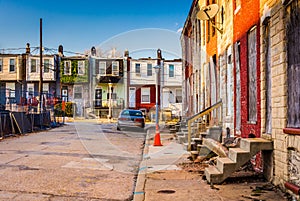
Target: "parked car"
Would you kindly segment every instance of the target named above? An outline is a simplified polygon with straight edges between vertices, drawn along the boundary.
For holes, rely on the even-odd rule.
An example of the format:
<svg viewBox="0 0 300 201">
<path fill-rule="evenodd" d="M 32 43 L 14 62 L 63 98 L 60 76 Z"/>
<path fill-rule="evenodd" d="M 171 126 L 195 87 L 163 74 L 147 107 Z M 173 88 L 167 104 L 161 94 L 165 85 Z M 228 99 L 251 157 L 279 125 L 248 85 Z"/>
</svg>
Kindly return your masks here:
<svg viewBox="0 0 300 201">
<path fill-rule="evenodd" d="M 129 109 L 125 109 L 121 111 L 117 121 L 117 130 L 120 130 L 124 128 L 144 128 L 145 126 L 145 117 L 141 110 L 137 110 Z"/>
</svg>

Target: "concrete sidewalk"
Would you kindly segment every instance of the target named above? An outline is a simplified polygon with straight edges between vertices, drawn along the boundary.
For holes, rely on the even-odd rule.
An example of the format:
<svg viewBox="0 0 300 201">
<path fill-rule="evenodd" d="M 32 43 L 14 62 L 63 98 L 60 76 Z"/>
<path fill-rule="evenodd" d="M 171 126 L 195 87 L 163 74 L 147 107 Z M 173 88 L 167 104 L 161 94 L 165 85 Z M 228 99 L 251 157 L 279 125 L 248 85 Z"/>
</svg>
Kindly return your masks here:
<svg viewBox="0 0 300 201">
<path fill-rule="evenodd" d="M 251 181 L 231 183 L 220 185 L 211 186 L 204 180 L 202 178 L 203 173 L 195 167 L 193 171 L 189 171 L 184 164 L 193 165 L 188 159 L 189 152 L 185 151 L 183 145 L 177 143 L 173 134 L 163 131 L 160 133 L 161 141 L 164 146 L 153 146 L 154 131 L 148 131 L 145 145 L 143 159 L 140 165 L 136 186 L 134 193 L 134 201 L 158 201 L 156 200 L 165 201 L 179 201 L 186 200 L 190 201 L 225 200 L 237 200 L 241 201 L 252 200 L 273 200 L 271 201 L 287 200 L 279 191 L 277 192 L 273 189 L 254 195 L 252 190 L 269 184 L 263 181 Z"/>
</svg>

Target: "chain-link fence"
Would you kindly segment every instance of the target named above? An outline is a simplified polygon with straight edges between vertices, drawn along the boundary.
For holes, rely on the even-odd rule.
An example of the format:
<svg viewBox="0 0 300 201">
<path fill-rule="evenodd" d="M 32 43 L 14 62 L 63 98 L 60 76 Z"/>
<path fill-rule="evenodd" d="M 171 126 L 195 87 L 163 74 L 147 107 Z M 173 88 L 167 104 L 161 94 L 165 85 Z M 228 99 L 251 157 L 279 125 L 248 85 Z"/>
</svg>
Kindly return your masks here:
<svg viewBox="0 0 300 201">
<path fill-rule="evenodd" d="M 19 134 L 23 134 L 37 130 L 43 129 L 59 125 L 56 120 L 58 116 L 64 116 L 65 114 L 62 107 L 61 98 L 54 97 L 54 96 L 48 93 L 43 93 L 41 97 L 38 92 L 30 91 L 18 91 L 10 89 L 0 89 L 0 137 L 2 138 L 7 136 Z"/>
</svg>

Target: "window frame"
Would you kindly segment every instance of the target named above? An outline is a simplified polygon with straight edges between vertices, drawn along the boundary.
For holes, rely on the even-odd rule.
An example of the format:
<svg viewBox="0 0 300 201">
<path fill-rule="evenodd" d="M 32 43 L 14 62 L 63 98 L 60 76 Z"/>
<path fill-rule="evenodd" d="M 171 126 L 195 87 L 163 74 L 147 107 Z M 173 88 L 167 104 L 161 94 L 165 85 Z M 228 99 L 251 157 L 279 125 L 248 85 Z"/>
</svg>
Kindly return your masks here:
<svg viewBox="0 0 300 201">
<path fill-rule="evenodd" d="M 152 63 L 148 63 L 147 66 L 147 76 L 150 76 L 148 77 L 153 76 L 153 67 Z"/>
<path fill-rule="evenodd" d="M 119 76 L 119 72 L 120 66 L 118 61 L 112 61 L 112 75 L 115 76 Z M 118 69 L 113 69 L 116 67 Z"/>
<path fill-rule="evenodd" d="M 173 64 L 169 64 L 168 66 L 169 74 L 169 78 L 174 78 L 175 76 L 175 65 Z M 173 67 L 173 70 L 171 70 L 171 67 Z M 171 77 L 171 75 L 172 75 L 172 76 Z"/>
<path fill-rule="evenodd" d="M 16 65 L 16 59 L 14 58 L 10 58 L 9 61 L 9 72 L 15 72 L 16 70 L 15 71 Z M 13 65 L 12 65 L 11 61 L 13 61 Z M 13 66 L 13 70 L 12 71 L 12 66 Z"/>
<path fill-rule="evenodd" d="M 30 73 L 37 73 L 37 59 L 31 59 L 30 68 Z M 34 67 L 33 63 L 34 64 L 35 62 L 35 68 L 32 67 Z M 36 70 L 33 70 L 34 69 Z"/>
<path fill-rule="evenodd" d="M 77 74 L 80 75 L 84 75 L 85 73 L 85 61 L 83 60 L 79 60 L 77 63 Z"/>
<path fill-rule="evenodd" d="M 101 76 L 106 76 L 106 74 L 107 62 L 105 61 L 99 61 L 99 70 L 98 68 L 99 72 L 98 74 Z M 103 72 L 105 73 L 101 73 L 101 71 Z M 105 64 L 104 65 L 104 66 L 101 65 Z"/>
<path fill-rule="evenodd" d="M 43 63 L 44 71 L 42 72 L 46 73 L 49 73 L 50 71 L 50 59 L 44 59 Z M 46 62 L 47 61 L 49 62 Z"/>
<path fill-rule="evenodd" d="M 141 63 L 135 63 L 135 74 L 136 76 L 140 76 L 141 74 Z"/>
<path fill-rule="evenodd" d="M 71 75 L 72 73 L 71 74 L 72 70 L 72 65 L 71 61 L 64 61 L 64 75 Z M 68 66 L 69 71 L 68 73 L 67 68 Z M 67 65 L 68 64 L 70 65 Z"/>
<path fill-rule="evenodd" d="M 141 90 L 141 103 L 143 104 L 147 104 L 151 103 L 150 91 L 151 93 L 150 87 L 142 87 Z M 149 97 L 146 99 L 148 100 L 144 100 L 145 96 Z"/>
</svg>

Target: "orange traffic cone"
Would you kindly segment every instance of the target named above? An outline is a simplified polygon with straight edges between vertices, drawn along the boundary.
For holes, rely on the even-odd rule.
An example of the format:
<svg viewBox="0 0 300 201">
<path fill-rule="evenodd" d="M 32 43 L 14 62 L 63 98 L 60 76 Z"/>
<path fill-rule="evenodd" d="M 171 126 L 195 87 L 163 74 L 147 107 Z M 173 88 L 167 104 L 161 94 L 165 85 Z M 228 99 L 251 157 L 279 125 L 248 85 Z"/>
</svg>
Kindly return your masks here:
<svg viewBox="0 0 300 201">
<path fill-rule="evenodd" d="M 156 132 L 154 140 L 154 142 L 153 146 L 163 146 L 161 142 L 159 129 L 157 124 L 156 126 Z"/>
</svg>

